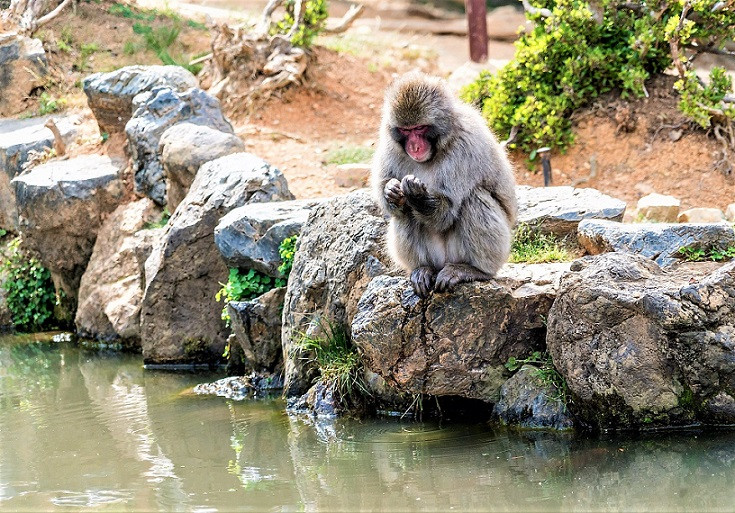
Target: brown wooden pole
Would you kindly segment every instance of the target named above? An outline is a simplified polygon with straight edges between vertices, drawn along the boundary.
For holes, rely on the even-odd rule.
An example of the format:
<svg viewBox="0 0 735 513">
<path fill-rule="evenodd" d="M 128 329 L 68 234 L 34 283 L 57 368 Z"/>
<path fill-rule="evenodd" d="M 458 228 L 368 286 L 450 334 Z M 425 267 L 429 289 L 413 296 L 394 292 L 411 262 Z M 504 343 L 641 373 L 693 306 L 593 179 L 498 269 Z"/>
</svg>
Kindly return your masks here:
<svg viewBox="0 0 735 513">
<path fill-rule="evenodd" d="M 470 57 L 473 62 L 485 62 L 488 57 L 487 11 L 485 0 L 465 0 L 468 22 L 470 53 Z"/>
</svg>

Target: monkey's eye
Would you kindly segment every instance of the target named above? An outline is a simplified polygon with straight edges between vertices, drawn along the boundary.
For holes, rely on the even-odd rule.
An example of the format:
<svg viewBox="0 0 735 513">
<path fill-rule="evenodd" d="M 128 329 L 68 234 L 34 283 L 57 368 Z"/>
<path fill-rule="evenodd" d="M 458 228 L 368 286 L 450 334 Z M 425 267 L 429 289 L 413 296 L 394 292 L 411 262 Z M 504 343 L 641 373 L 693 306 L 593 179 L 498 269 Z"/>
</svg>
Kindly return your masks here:
<svg viewBox="0 0 735 513">
<path fill-rule="evenodd" d="M 426 125 L 417 125 L 415 126 L 403 127 L 399 127 L 398 130 L 402 135 L 407 136 L 413 133 L 417 135 L 423 135 L 423 133 L 427 131 L 429 127 Z"/>
</svg>

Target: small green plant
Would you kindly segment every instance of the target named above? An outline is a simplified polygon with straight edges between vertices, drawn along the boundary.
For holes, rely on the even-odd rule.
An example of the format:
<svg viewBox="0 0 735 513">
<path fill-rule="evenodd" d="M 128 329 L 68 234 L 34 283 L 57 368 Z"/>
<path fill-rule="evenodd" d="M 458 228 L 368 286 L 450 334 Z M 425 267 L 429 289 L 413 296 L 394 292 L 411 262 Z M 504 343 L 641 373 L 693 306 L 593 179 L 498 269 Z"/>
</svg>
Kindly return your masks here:
<svg viewBox="0 0 735 513">
<path fill-rule="evenodd" d="M 293 236 L 287 238 L 282 241 L 279 247 L 279 254 L 282 262 L 278 269 L 279 273 L 286 277 L 288 277 L 292 268 L 296 249 L 296 243 L 299 236 Z"/>
<path fill-rule="evenodd" d="M 61 110 L 66 103 L 65 99 L 57 99 L 52 97 L 48 92 L 45 91 L 40 94 L 39 100 L 39 115 L 43 116 Z"/>
<path fill-rule="evenodd" d="M 542 233 L 527 224 L 521 223 L 517 228 L 512 242 L 510 260 L 511 263 L 525 262 L 530 263 L 560 262 L 570 260 L 571 255 L 560 243 L 554 235 Z"/>
<path fill-rule="evenodd" d="M 0 228 L 0 238 L 2 238 L 6 236 L 8 232 L 7 231 L 7 230 Z"/>
<path fill-rule="evenodd" d="M 564 378 L 554 367 L 552 358 L 550 354 L 546 352 L 535 351 L 529 357 L 521 359 L 521 358 L 510 357 L 505 366 L 509 371 L 513 372 L 527 364 L 534 366 L 538 370 L 533 374 L 543 386 L 547 387 L 553 391 L 551 398 L 561 402 L 566 405 L 569 399 L 569 391 L 568 386 Z"/>
<path fill-rule="evenodd" d="M 80 52 L 78 57 L 74 65 L 77 70 L 82 71 L 86 70 L 88 67 L 88 61 L 91 56 L 99 50 L 99 45 L 93 42 L 91 43 L 83 43 L 80 47 Z"/>
<path fill-rule="evenodd" d="M 131 56 L 137 53 L 139 48 L 135 41 L 129 40 L 124 43 L 123 48 L 123 53 L 126 55 Z"/>
<path fill-rule="evenodd" d="M 199 64 L 193 66 L 189 64 L 190 59 L 183 57 L 177 59 L 173 57 L 170 50 L 172 46 L 176 41 L 181 31 L 181 23 L 175 19 L 171 25 L 162 25 L 155 27 L 145 24 L 137 22 L 133 24 L 133 31 L 142 37 L 145 47 L 156 54 L 163 64 L 170 65 L 177 65 L 189 70 L 194 74 L 198 73 L 203 65 Z"/>
<path fill-rule="evenodd" d="M 735 258 L 735 246 L 730 246 L 726 248 L 711 246 L 705 248 L 697 246 L 681 247 L 678 251 L 684 260 L 691 262 L 700 262 L 708 260 L 718 262 Z"/>
<path fill-rule="evenodd" d="M 161 228 L 167 225 L 167 224 L 170 219 L 171 215 L 168 208 L 164 208 L 164 209 L 159 220 L 154 222 L 147 222 L 143 224 L 143 230 Z"/>
<path fill-rule="evenodd" d="M 53 318 L 54 307 L 57 301 L 55 290 L 49 271 L 43 267 L 37 259 L 28 256 L 20 247 L 21 239 L 17 238 L 10 242 L 2 253 L 2 262 L 0 266 L 4 279 L 2 286 L 6 293 L 6 302 L 11 315 L 14 326 L 21 331 L 37 331 L 48 327 Z"/>
<path fill-rule="evenodd" d="M 294 343 L 294 350 L 301 354 L 309 354 L 318 367 L 319 373 L 317 381 L 334 390 L 338 400 L 345 406 L 356 399 L 356 394 L 365 395 L 371 395 L 362 377 L 362 360 L 354 345 L 350 341 L 347 332 L 342 328 L 330 323 L 321 322 L 319 328 L 320 336 L 311 336 L 304 334 Z"/>
<path fill-rule="evenodd" d="M 355 163 L 363 163 L 370 162 L 374 153 L 374 149 L 365 147 L 343 147 L 329 152 L 326 157 L 326 163 L 337 165 Z"/>
<path fill-rule="evenodd" d="M 293 265 L 297 236 L 293 236 L 283 240 L 279 246 L 279 254 L 282 260 L 278 270 L 284 276 L 280 278 L 273 278 L 253 269 L 242 271 L 238 269 L 230 269 L 227 283 L 216 293 L 216 301 L 225 303 L 220 317 L 229 324 L 230 320 L 226 305 L 231 301 L 240 301 L 252 299 L 261 295 L 274 288 L 282 287 L 287 284 L 287 279 Z"/>
<path fill-rule="evenodd" d="M 120 3 L 116 3 L 111 5 L 108 11 L 110 14 L 130 19 L 149 21 L 155 20 L 156 16 L 155 12 L 151 11 L 145 11 L 133 10 L 128 5 Z"/>
<path fill-rule="evenodd" d="M 327 0 L 305 0 L 302 4 L 303 13 L 302 22 L 296 32 L 291 39 L 292 44 L 298 46 L 307 48 L 311 46 L 315 37 L 319 34 L 324 27 L 328 15 Z M 294 23 L 294 14 L 295 0 L 286 0 L 284 5 L 285 9 L 285 13 L 283 19 L 275 25 L 274 33 L 284 34 L 288 34 Z"/>
</svg>

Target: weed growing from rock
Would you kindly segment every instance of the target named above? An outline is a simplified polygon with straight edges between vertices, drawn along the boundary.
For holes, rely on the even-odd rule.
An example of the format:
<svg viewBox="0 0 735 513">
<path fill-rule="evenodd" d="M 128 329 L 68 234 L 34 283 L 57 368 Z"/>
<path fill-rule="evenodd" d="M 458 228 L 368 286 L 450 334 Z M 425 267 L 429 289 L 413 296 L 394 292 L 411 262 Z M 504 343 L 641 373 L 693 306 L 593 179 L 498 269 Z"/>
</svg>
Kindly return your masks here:
<svg viewBox="0 0 735 513">
<path fill-rule="evenodd" d="M 678 250 L 679 255 L 685 260 L 689 262 L 716 261 L 714 262 L 729 260 L 735 258 L 735 246 L 731 246 L 726 248 L 710 247 L 705 248 L 693 246 L 683 247 Z"/>
<path fill-rule="evenodd" d="M 569 390 L 566 381 L 554 366 L 551 355 L 547 352 L 534 351 L 531 356 L 523 359 L 511 357 L 505 365 L 509 371 L 514 372 L 524 365 L 528 364 L 538 368 L 534 375 L 541 385 L 553 391 L 550 398 L 567 405 L 569 398 Z"/>
</svg>

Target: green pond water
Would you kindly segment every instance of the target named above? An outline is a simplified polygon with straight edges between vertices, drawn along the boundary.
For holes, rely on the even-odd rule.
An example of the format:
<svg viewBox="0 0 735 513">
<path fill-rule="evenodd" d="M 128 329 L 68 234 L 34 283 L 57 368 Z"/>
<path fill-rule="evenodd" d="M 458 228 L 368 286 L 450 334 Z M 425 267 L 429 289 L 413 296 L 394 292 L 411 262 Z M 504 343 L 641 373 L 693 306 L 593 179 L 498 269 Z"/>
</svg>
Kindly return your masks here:
<svg viewBox="0 0 735 513">
<path fill-rule="evenodd" d="M 486 511 L 695 511 L 735 509 L 735 432 L 686 432 L 605 438 L 495 430 L 483 423 L 414 422 L 389 419 L 313 423 L 285 414 L 280 398 L 234 402 L 220 398 L 193 396 L 185 392 L 196 383 L 216 379 L 217 375 L 143 370 L 141 356 L 78 349 L 69 344 L 28 337 L 0 337 L 0 511 L 28 510 L 335 511 Z"/>
</svg>

